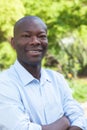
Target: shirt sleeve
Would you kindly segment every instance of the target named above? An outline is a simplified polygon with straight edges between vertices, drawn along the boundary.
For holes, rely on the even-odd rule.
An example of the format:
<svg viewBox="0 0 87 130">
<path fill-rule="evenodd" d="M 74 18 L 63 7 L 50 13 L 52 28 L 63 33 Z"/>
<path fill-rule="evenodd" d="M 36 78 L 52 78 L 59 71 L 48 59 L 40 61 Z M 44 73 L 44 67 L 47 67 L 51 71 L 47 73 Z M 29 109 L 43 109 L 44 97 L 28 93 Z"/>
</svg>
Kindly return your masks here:
<svg viewBox="0 0 87 130">
<path fill-rule="evenodd" d="M 23 106 L 21 102 L 21 99 L 18 91 L 16 87 L 12 86 L 9 82 L 1 82 L 0 80 L 0 129 L 9 130 L 40 130 L 43 128 L 40 125 L 35 123 L 31 122 L 29 115 Z"/>
<path fill-rule="evenodd" d="M 63 86 L 62 90 L 63 88 L 64 92 L 63 105 L 63 107 L 65 116 L 67 116 L 70 121 L 71 126 L 77 126 L 81 128 L 83 130 L 87 130 L 87 124 L 86 119 L 85 119 L 83 110 L 78 102 L 74 99 L 73 99 L 71 90 L 68 85 L 68 84 L 64 78 L 63 76 L 62 82 L 63 80 L 62 84 L 63 83 L 62 87 Z"/>
</svg>

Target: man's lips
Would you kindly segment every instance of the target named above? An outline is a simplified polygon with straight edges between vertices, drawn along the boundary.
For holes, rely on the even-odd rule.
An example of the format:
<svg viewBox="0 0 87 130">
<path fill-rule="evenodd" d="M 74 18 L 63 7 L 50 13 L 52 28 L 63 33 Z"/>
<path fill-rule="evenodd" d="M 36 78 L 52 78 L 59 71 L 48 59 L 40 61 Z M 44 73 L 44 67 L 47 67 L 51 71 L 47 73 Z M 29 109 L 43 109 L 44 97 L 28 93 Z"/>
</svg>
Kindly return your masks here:
<svg viewBox="0 0 87 130">
<path fill-rule="evenodd" d="M 31 49 L 26 49 L 26 52 L 30 54 L 31 55 L 41 55 L 42 53 L 42 49 L 33 49 L 29 50 Z"/>
<path fill-rule="evenodd" d="M 42 51 L 42 48 L 25 48 L 26 51 Z"/>
</svg>

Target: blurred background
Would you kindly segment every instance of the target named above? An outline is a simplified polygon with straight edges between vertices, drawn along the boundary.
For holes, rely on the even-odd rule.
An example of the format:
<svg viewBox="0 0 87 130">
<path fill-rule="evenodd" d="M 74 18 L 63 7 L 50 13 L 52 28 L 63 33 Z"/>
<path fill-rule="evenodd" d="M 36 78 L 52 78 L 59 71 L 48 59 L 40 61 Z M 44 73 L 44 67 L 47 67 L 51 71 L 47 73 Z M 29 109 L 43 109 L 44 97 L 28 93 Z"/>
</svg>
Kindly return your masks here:
<svg viewBox="0 0 87 130">
<path fill-rule="evenodd" d="M 43 67 L 50 68 L 55 70 L 63 74 L 67 80 L 72 90 L 74 98 L 80 102 L 81 103 L 86 103 L 87 101 L 87 0 L 36 0 L 0 0 L 0 72 L 1 72 L 9 67 L 13 64 L 16 58 L 16 54 L 14 50 L 12 48 L 10 44 L 10 40 L 13 35 L 13 27 L 15 22 L 20 18 L 24 16 L 30 15 L 34 15 L 38 16 L 43 19 L 43 21 L 47 24 L 48 28 L 48 34 L 49 44 L 48 51 L 44 59 L 43 60 Z"/>
</svg>

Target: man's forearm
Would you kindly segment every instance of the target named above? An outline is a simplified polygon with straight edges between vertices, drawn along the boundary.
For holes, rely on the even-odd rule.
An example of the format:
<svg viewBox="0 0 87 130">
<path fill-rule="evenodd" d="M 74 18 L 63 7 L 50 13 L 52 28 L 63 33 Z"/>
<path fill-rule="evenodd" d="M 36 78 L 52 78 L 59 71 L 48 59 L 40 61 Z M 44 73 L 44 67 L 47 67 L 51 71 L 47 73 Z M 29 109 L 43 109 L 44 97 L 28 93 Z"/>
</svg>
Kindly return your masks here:
<svg viewBox="0 0 87 130">
<path fill-rule="evenodd" d="M 51 124 L 47 125 L 42 125 L 42 130 L 68 130 L 70 126 L 70 124 L 68 120 L 64 115 L 63 117 L 58 120 L 57 120 Z"/>
<path fill-rule="evenodd" d="M 68 129 L 71 130 L 82 130 L 82 129 L 76 126 L 72 126 Z"/>
</svg>

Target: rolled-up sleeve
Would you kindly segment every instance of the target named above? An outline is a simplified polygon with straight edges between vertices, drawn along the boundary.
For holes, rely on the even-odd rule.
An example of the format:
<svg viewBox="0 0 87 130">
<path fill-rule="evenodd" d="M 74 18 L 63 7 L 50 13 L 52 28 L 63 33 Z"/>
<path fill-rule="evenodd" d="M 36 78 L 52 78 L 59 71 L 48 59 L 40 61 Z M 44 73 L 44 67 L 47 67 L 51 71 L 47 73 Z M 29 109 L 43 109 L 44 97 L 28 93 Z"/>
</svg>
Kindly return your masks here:
<svg viewBox="0 0 87 130">
<path fill-rule="evenodd" d="M 21 104 L 21 100 L 20 95 L 18 91 L 14 86 L 10 85 L 10 83 L 9 82 L 3 83 L 0 81 L 0 129 L 11 130 L 40 130 L 42 129 L 40 125 L 35 123 L 31 122 L 29 115 L 25 109 L 22 103 Z"/>
</svg>

